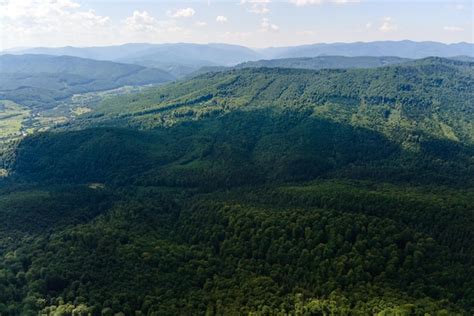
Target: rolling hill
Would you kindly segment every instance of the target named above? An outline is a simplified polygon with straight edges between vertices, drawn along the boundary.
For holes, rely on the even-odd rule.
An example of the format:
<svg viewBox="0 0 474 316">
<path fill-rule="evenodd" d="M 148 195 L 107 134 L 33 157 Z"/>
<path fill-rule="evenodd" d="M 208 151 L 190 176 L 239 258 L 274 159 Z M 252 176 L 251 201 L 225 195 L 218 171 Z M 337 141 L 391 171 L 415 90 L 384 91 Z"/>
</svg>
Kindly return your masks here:
<svg viewBox="0 0 474 316">
<path fill-rule="evenodd" d="M 282 109 L 301 109 L 311 111 L 312 115 L 336 121 L 373 129 L 393 137 L 402 137 L 401 132 L 411 133 L 419 131 L 441 138 L 472 144 L 474 142 L 472 120 L 474 114 L 471 103 L 472 93 L 473 63 L 440 58 L 429 58 L 386 67 L 369 69 L 330 69 L 317 71 L 302 69 L 257 68 L 235 69 L 223 72 L 204 74 L 190 80 L 148 90 L 138 96 L 127 96 L 106 100 L 96 110 L 101 114 L 100 120 L 92 119 L 90 124 L 98 124 L 102 121 L 115 125 L 127 124 L 145 127 L 159 127 L 164 121 L 167 125 L 186 120 L 193 120 L 210 115 L 257 108 Z M 84 116 L 84 123 L 89 120 Z"/>
<path fill-rule="evenodd" d="M 235 45 L 221 44 L 192 44 L 182 43 L 180 44 L 163 44 L 134 55 L 123 58 L 118 60 L 125 62 L 163 69 L 177 76 L 182 77 L 204 66 L 231 66 L 245 61 L 258 59 L 260 55 L 254 51 L 245 47 Z"/>
<path fill-rule="evenodd" d="M 340 69 L 363 68 L 374 68 L 398 64 L 409 61 L 411 59 L 407 59 L 395 57 L 380 57 L 366 56 L 356 57 L 334 56 L 321 56 L 317 57 L 287 58 L 264 60 L 250 61 L 242 63 L 232 67 L 218 66 L 205 66 L 187 76 L 191 77 L 210 72 L 223 72 L 231 69 L 256 68 L 283 68 L 306 69 L 314 70 L 325 69 Z"/>
<path fill-rule="evenodd" d="M 410 60 L 397 57 L 369 57 L 365 56 L 357 57 L 331 56 L 320 56 L 318 57 L 294 58 L 273 59 L 267 60 L 251 61 L 239 64 L 234 68 L 258 68 L 262 67 L 273 68 L 285 68 L 308 69 L 316 70 L 321 69 L 339 69 L 362 68 L 373 68 L 399 64 Z"/>
<path fill-rule="evenodd" d="M 65 55 L 90 59 L 103 60 L 133 64 L 162 69 L 178 77 L 182 77 L 204 66 L 219 65 L 229 66 L 250 60 L 255 60 L 261 58 L 260 54 L 248 48 L 242 46 L 225 44 L 191 44 L 187 43 L 165 44 L 137 44 L 139 43 L 114 46 L 98 47 L 87 47 L 83 48 L 75 47 L 47 48 L 33 48 L 19 51 L 15 51 L 15 54 L 41 54 L 57 56 L 61 56 Z"/>
<path fill-rule="evenodd" d="M 128 85 L 162 84 L 173 80 L 173 76 L 163 71 L 135 65 L 131 65 L 66 56 L 30 55 L 1 55 L 0 60 L 0 99 L 7 99 L 33 108 L 38 107 L 53 107 L 56 101 L 63 99 L 77 93 L 106 90 Z"/>
<path fill-rule="evenodd" d="M 48 132 L 28 136 L 19 143 L 8 175 L 0 183 L 0 311 L 1 315 L 71 314 L 114 315 L 240 314 L 377 315 L 468 315 L 474 312 L 473 183 L 473 63 L 440 58 L 429 58 L 380 68 L 319 70 L 268 68 L 233 69 L 145 90 L 136 94 L 105 99 L 91 112 Z"/>
</svg>

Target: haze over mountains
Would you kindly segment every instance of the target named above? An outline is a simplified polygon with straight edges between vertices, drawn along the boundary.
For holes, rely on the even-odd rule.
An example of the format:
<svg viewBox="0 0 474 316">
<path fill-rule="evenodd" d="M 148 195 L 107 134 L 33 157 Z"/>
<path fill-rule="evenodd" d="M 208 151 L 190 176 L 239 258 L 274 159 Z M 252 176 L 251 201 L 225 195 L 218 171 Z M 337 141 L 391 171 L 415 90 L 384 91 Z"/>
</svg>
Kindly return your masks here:
<svg viewBox="0 0 474 316">
<path fill-rule="evenodd" d="M 446 57 L 465 56 L 474 56 L 474 44 L 470 43 L 447 44 L 432 42 L 393 41 L 383 41 L 379 42 L 367 42 L 322 44 L 304 45 L 300 46 L 258 49 L 252 49 L 238 45 L 222 44 L 191 44 L 187 43 L 169 44 L 128 44 L 116 46 L 96 47 L 86 47 L 34 48 L 9 51 L 15 54 L 32 54 L 65 55 L 93 59 L 137 64 L 149 67 L 155 67 L 166 71 L 177 77 L 181 77 L 191 73 L 204 66 L 233 66 L 243 62 L 270 59 L 309 57 L 325 55 L 346 56 L 391 56 L 405 58 L 420 58 L 432 56 Z"/>
</svg>

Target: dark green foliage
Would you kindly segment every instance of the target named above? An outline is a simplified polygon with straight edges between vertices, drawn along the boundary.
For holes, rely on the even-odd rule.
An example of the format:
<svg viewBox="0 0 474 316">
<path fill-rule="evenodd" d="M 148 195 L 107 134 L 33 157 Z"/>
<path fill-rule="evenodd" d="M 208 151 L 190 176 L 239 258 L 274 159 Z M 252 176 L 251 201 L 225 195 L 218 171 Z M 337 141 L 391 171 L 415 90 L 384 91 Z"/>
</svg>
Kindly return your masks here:
<svg viewBox="0 0 474 316">
<path fill-rule="evenodd" d="M 317 70 L 320 69 L 332 69 L 334 68 L 339 69 L 362 68 L 372 68 L 398 64 L 409 61 L 409 59 L 407 59 L 396 57 L 372 57 L 368 56 L 360 57 L 330 56 L 321 56 L 317 57 L 295 58 L 287 58 L 255 61 L 245 62 L 234 67 L 237 68 L 257 68 L 261 67 L 276 68 L 286 68 L 309 69 Z"/>
<path fill-rule="evenodd" d="M 454 142 L 425 138 L 418 152 L 403 148 L 396 142 L 374 131 L 321 119 L 300 111 L 238 111 L 193 122 L 183 122 L 168 128 L 160 128 L 149 131 L 141 131 L 113 128 L 88 129 L 75 132 L 45 133 L 26 138 L 18 147 L 14 169 L 16 178 L 44 182 L 77 183 L 102 182 L 119 184 L 164 185 L 208 188 L 229 187 L 288 181 L 305 181 L 323 177 L 338 177 L 427 184 L 432 183 L 460 186 L 472 185 L 472 146 L 464 146 Z"/>
<path fill-rule="evenodd" d="M 11 157 L 10 174 L 0 185 L 0 315 L 270 315 L 472 315 L 474 311 L 474 223 L 472 105 L 472 64 L 458 61 L 429 59 L 380 69 L 311 71 L 288 69 L 250 69 L 212 74 L 134 95 L 106 100 L 97 112 L 55 130 L 25 137 Z"/>
<path fill-rule="evenodd" d="M 473 301 L 472 293 L 462 290 L 472 288 L 469 260 L 457 258 L 456 252 L 442 245 L 430 235 L 418 232 L 409 225 L 382 216 L 370 216 L 347 209 L 339 211 L 312 207 L 308 204 L 302 208 L 294 205 L 292 198 L 281 197 L 279 190 L 265 189 L 273 198 L 265 198 L 263 203 L 254 201 L 259 192 L 252 189 L 233 193 L 188 197 L 178 190 L 142 189 L 128 187 L 112 209 L 89 223 L 54 232 L 47 238 L 40 236 L 23 245 L 14 253 L 6 253 L 1 266 L 5 272 L 3 299 L 8 305 L 30 292 L 34 309 L 69 303 L 75 306 L 86 304 L 95 313 L 106 308 L 129 315 L 136 311 L 168 315 L 216 313 L 222 315 L 253 312 L 272 314 L 285 311 L 294 314 L 301 304 L 316 309 L 334 300 L 339 303 L 331 308 L 347 309 L 362 314 L 412 307 L 419 314 L 446 310 L 450 313 L 468 311 Z M 332 192 L 342 192 L 336 183 L 325 183 L 311 190 L 322 199 L 331 200 Z M 361 196 L 358 202 L 376 208 L 377 202 Z M 9 312 L 18 315 L 26 306 L 24 301 Z M 430 198 L 425 194 L 408 191 L 422 198 Z"/>
<path fill-rule="evenodd" d="M 474 119 L 474 113 L 471 101 L 474 97 L 473 80 L 474 75 L 472 63 L 436 58 L 429 58 L 400 65 L 373 69 L 327 70 L 314 71 L 290 69 L 248 69 L 206 74 L 191 80 L 153 89 L 138 95 L 108 99 L 97 109 L 102 115 L 99 119 L 96 113 L 92 114 L 91 124 L 119 125 L 146 128 L 174 124 L 181 121 L 195 120 L 237 110 L 269 108 L 273 110 L 295 110 L 334 121 L 375 130 L 384 134 L 407 147 L 416 148 L 426 134 L 442 139 L 448 139 L 472 144 L 474 132 L 471 123 Z M 83 124 L 87 127 L 88 121 L 84 120 Z"/>
</svg>

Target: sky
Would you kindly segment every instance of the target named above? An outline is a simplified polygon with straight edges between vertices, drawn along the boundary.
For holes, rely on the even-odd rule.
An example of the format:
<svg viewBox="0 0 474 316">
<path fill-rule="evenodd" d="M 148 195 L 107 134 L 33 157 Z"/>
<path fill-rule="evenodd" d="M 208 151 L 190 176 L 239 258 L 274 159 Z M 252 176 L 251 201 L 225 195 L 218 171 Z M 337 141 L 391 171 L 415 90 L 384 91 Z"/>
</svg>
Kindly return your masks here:
<svg viewBox="0 0 474 316">
<path fill-rule="evenodd" d="M 185 1 L 119 0 L 0 0 L 0 50 L 22 47 L 103 46 L 130 43 L 174 43 L 179 42 L 202 43 L 225 43 L 238 44 L 254 48 L 320 43 L 390 40 L 436 41 L 449 43 L 474 41 L 474 9 L 472 0 L 451 1 L 447 0 L 259 0 L 193 0 Z"/>
</svg>

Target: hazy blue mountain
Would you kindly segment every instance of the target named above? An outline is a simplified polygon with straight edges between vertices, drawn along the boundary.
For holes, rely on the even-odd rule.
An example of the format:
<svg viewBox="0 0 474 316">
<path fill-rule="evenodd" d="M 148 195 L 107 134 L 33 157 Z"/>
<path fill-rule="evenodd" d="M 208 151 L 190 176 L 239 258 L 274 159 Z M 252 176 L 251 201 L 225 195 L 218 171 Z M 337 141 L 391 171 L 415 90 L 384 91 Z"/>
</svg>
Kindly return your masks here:
<svg viewBox="0 0 474 316">
<path fill-rule="evenodd" d="M 74 47 L 70 46 L 62 47 L 42 47 L 10 50 L 6 52 L 13 54 L 41 54 L 57 56 L 69 56 L 102 60 L 107 60 L 112 61 L 129 56 L 148 49 L 154 46 L 153 44 L 141 43 L 129 43 L 131 44 L 97 47 Z"/>
<path fill-rule="evenodd" d="M 11 100 L 24 105 L 33 106 L 53 105 L 55 101 L 65 98 L 73 94 L 94 91 L 106 90 L 128 85 L 159 84 L 174 80 L 174 77 L 165 71 L 136 65 L 132 65 L 67 56 L 27 55 L 0 55 L 0 98 Z"/>
<path fill-rule="evenodd" d="M 124 62 L 137 64 L 150 67 L 154 67 L 166 70 L 179 77 L 186 75 L 204 66 L 232 66 L 246 61 L 259 59 L 263 56 L 248 48 L 242 46 L 223 44 L 194 44 L 181 43 L 177 44 L 165 44 L 150 48 L 133 56 L 129 56 L 119 60 Z"/>
<path fill-rule="evenodd" d="M 391 56 L 403 58 L 422 58 L 431 56 L 444 57 L 450 57 L 461 56 L 474 57 L 474 44 L 468 43 L 447 44 L 436 42 L 417 42 L 405 40 L 401 41 L 356 42 L 352 43 L 325 43 L 288 47 L 274 47 L 262 49 L 251 49 L 243 46 L 226 44 L 199 44 L 183 43 L 161 44 L 133 43 L 113 46 L 95 47 L 73 47 L 16 49 L 10 52 L 16 54 L 43 54 L 60 56 L 64 55 L 101 60 L 105 60 L 136 64 L 149 67 L 159 68 L 171 73 L 175 76 L 181 78 L 203 67 L 216 66 L 232 66 L 245 62 L 263 59 L 274 59 L 308 57 L 315 57 L 323 55 L 340 56 Z"/>
<path fill-rule="evenodd" d="M 167 71 L 178 77 L 186 75 L 204 66 L 215 66 L 220 65 L 231 66 L 245 61 L 261 59 L 263 56 L 251 49 L 242 46 L 225 44 L 199 44 L 177 43 L 175 44 L 128 44 L 116 46 L 77 48 L 79 47 L 41 48 L 34 48 L 23 50 L 16 50 L 14 54 L 43 54 L 59 56 L 65 55 L 70 56 L 101 60 L 105 60 L 137 64 L 144 66 L 159 68 Z"/>
<path fill-rule="evenodd" d="M 279 47 L 263 49 L 259 51 L 269 59 L 278 58 L 311 57 L 323 55 L 360 56 L 394 56 L 406 58 L 422 58 L 431 56 L 444 57 L 450 57 L 463 55 L 468 56 L 474 56 L 474 44 L 470 43 L 465 43 L 447 44 L 436 42 L 417 42 L 405 40 L 403 41 L 387 41 L 365 42 L 343 43 L 333 43 L 329 44 L 325 43 L 288 47 Z"/>
</svg>

